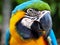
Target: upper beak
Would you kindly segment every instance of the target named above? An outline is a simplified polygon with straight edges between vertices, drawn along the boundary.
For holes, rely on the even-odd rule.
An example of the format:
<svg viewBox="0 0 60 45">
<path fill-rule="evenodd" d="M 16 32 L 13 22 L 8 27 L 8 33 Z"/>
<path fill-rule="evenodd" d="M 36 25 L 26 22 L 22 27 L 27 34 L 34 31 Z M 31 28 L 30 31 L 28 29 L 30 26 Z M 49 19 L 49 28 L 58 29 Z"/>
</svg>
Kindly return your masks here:
<svg viewBox="0 0 60 45">
<path fill-rule="evenodd" d="M 45 14 L 40 20 L 40 22 L 42 26 L 43 30 L 45 30 L 47 35 L 52 27 L 52 19 L 49 12 Z"/>
</svg>

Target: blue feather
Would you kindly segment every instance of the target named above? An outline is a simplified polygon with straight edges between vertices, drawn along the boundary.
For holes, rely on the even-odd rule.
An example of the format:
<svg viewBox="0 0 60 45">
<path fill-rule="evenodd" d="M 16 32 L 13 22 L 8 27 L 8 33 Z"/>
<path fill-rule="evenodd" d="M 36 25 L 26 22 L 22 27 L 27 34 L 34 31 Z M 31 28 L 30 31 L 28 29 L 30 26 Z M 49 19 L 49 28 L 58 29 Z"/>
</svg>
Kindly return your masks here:
<svg viewBox="0 0 60 45">
<path fill-rule="evenodd" d="M 6 30 L 5 41 L 5 45 L 9 45 L 10 35 L 9 29 Z"/>
<path fill-rule="evenodd" d="M 57 42 L 55 35 L 52 29 L 51 28 L 50 33 L 49 35 L 52 40 L 52 45 L 58 45 Z"/>
</svg>

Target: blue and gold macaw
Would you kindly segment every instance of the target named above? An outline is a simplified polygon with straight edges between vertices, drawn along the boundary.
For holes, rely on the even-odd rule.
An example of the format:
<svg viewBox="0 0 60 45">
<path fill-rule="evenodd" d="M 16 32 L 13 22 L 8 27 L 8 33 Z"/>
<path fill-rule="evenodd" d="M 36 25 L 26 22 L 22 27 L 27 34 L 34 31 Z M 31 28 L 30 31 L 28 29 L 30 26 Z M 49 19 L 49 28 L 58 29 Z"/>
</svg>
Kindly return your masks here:
<svg viewBox="0 0 60 45">
<path fill-rule="evenodd" d="M 51 45 L 52 44 L 53 45 L 58 45 L 57 42 L 56 38 L 52 29 L 52 22 L 51 18 L 50 13 L 46 13 L 44 17 L 42 17 L 39 21 L 41 22 L 38 24 L 42 25 L 42 29 L 46 30 L 48 32 L 50 33 L 47 33 L 51 40 L 51 44 L 49 44 L 47 43 L 49 42 L 45 41 L 44 37 L 40 35 L 42 33 L 38 32 L 40 34 L 38 35 L 40 36 L 36 37 L 38 34 L 35 36 L 34 36 L 31 34 L 32 32 L 31 32 L 29 27 L 27 25 L 27 27 L 22 25 L 21 23 L 21 19 L 22 20 L 24 19 L 26 14 L 26 10 L 32 8 L 38 10 L 36 11 L 44 11 L 45 10 L 50 11 L 51 10 L 48 4 L 42 1 L 38 0 L 31 0 L 26 2 L 25 2 L 17 6 L 16 7 L 12 12 L 11 18 L 10 21 L 10 26 L 8 30 L 6 32 L 6 42 L 5 40 L 6 45 Z M 37 22 L 32 22 L 34 23 L 30 26 L 31 28 L 32 29 L 33 29 L 33 34 L 34 32 L 35 35 L 34 30 L 38 30 L 36 29 L 40 30 L 37 28 Z M 34 37 L 38 38 L 39 39 L 35 39 L 31 37 Z M 30 9 L 30 11 L 31 11 L 31 10 Z M 27 10 L 27 12 L 28 12 L 28 11 Z M 45 12 L 43 12 L 43 13 L 44 13 Z M 31 14 L 31 13 L 30 12 L 30 14 Z M 22 22 L 23 22 L 24 21 L 22 21 Z M 41 27 L 40 26 L 40 28 L 41 28 Z M 50 31 L 48 31 L 48 30 L 49 30 Z M 46 35 L 46 37 L 47 37 L 47 36 Z M 31 38 L 31 39 L 30 40 L 30 38 Z"/>
</svg>

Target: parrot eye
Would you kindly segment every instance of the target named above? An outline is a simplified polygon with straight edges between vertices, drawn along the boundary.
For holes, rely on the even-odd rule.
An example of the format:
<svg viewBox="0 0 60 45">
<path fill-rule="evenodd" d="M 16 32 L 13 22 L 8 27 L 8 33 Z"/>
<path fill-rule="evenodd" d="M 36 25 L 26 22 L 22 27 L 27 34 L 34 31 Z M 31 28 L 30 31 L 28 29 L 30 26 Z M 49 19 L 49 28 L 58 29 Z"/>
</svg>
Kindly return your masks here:
<svg viewBox="0 0 60 45">
<path fill-rule="evenodd" d="M 27 10 L 27 12 L 32 11 L 34 10 L 30 8 Z"/>
<path fill-rule="evenodd" d="M 31 11 L 32 11 L 32 9 L 28 10 Z"/>
</svg>

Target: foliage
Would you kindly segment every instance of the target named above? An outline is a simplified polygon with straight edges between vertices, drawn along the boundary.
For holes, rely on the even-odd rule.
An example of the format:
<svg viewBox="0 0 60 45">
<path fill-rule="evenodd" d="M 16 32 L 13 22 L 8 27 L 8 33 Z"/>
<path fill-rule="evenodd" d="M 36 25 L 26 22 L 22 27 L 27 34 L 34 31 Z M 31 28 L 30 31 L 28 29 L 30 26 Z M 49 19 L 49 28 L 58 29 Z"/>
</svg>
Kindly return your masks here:
<svg viewBox="0 0 60 45">
<path fill-rule="evenodd" d="M 2 24 L 2 21 L 3 19 L 2 15 L 0 15 L 0 24 Z"/>
</svg>

